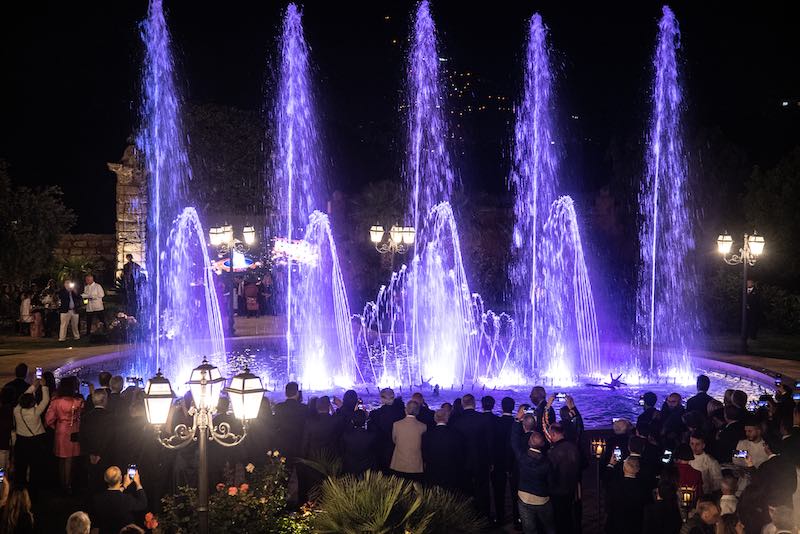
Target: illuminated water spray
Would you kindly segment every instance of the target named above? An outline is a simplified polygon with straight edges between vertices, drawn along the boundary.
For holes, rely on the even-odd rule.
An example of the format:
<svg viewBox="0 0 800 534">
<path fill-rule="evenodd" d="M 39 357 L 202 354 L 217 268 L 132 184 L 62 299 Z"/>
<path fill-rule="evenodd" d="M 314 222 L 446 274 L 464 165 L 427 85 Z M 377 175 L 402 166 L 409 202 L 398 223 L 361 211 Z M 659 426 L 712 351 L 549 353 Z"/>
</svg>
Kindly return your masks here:
<svg viewBox="0 0 800 534">
<path fill-rule="evenodd" d="M 142 23 L 141 34 L 145 50 L 142 80 L 141 127 L 136 144 L 143 155 L 148 184 L 147 248 L 148 290 L 141 292 L 141 318 L 147 322 L 146 335 L 136 366 L 142 374 L 153 373 L 162 366 L 166 372 L 175 372 L 183 365 L 197 364 L 200 357 L 218 354 L 222 347 L 221 335 L 215 326 L 219 313 L 212 284 L 207 283 L 206 274 L 194 272 L 194 265 L 205 266 L 205 251 L 202 233 L 193 240 L 183 236 L 183 232 L 196 233 L 200 228 L 193 209 L 190 214 L 182 210 L 187 204 L 187 184 L 191 177 L 185 137 L 180 118 L 180 97 L 176 84 L 169 34 L 160 0 L 151 0 L 147 20 Z M 183 325 L 193 324 L 196 299 L 187 284 L 201 280 L 208 291 L 203 308 L 208 315 L 209 328 L 183 330 Z M 199 346 L 192 344 L 192 339 L 203 339 Z M 179 226 L 170 234 L 173 221 Z"/>
<path fill-rule="evenodd" d="M 541 283 L 537 290 L 541 308 L 536 317 L 536 335 L 549 358 L 544 362 L 544 375 L 552 379 L 555 383 L 570 384 L 575 377 L 597 375 L 600 369 L 599 338 L 593 296 L 584 255 L 579 227 L 572 199 L 563 195 L 553 203 L 542 231 L 542 242 L 537 252 L 541 270 Z"/>
<path fill-rule="evenodd" d="M 678 24 L 672 11 L 666 5 L 663 10 L 653 62 L 655 77 L 652 90 L 652 111 L 647 151 L 647 168 L 639 193 L 640 215 L 640 267 L 637 300 L 637 339 L 644 361 L 639 362 L 646 371 L 686 375 L 690 369 L 688 349 L 700 325 L 694 297 L 698 294 L 698 282 L 693 258 L 695 250 L 695 222 L 691 209 L 686 156 L 683 144 L 681 122 L 683 103 L 676 52 L 681 40 Z"/>
<path fill-rule="evenodd" d="M 539 14 L 534 14 L 530 21 L 524 76 L 523 95 L 516 109 L 514 159 L 509 185 L 515 195 L 514 213 L 515 219 L 513 232 L 510 276 L 515 314 L 524 342 L 520 347 L 527 357 L 530 368 L 535 369 L 542 363 L 537 360 L 547 356 L 538 345 L 535 333 L 536 318 L 541 311 L 536 297 L 541 276 L 537 252 L 541 245 L 541 231 L 550 206 L 556 195 L 558 159 L 553 140 L 553 84 L 547 40 L 547 30 Z"/>
</svg>

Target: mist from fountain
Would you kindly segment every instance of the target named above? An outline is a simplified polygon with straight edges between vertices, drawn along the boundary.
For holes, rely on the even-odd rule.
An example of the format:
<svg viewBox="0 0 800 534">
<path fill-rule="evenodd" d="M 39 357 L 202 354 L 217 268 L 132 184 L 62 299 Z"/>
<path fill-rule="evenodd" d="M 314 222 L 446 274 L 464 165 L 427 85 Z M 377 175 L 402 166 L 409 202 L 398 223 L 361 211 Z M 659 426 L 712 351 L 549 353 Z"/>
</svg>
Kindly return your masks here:
<svg viewBox="0 0 800 534">
<path fill-rule="evenodd" d="M 541 303 L 540 311 L 537 315 L 535 336 L 548 356 L 542 375 L 552 380 L 555 384 L 572 385 L 578 376 L 598 376 L 601 370 L 600 364 L 599 337 L 593 296 L 584 255 L 580 232 L 573 202 L 569 196 L 562 196 L 553 203 L 543 228 L 541 245 L 537 251 L 541 272 L 541 282 L 537 289 L 537 301 Z"/>
<path fill-rule="evenodd" d="M 687 159 L 683 141 L 682 123 L 683 101 L 677 54 L 680 43 L 680 33 L 677 20 L 670 8 L 664 5 L 653 62 L 655 76 L 652 91 L 652 111 L 647 148 L 647 167 L 639 193 L 640 217 L 640 268 L 637 292 L 636 339 L 639 350 L 638 365 L 643 373 L 657 373 L 685 377 L 692 375 L 689 350 L 701 324 L 694 297 L 698 294 L 698 279 L 693 259 L 695 251 L 695 225 L 688 182 Z"/>
<path fill-rule="evenodd" d="M 192 307 L 190 300 L 179 301 L 188 294 L 182 289 L 187 280 L 174 277 L 175 255 L 182 258 L 189 251 L 176 250 L 169 243 L 171 226 L 187 204 L 187 185 L 192 176 L 187 151 L 187 141 L 181 121 L 180 96 L 176 83 L 170 39 L 161 0 L 151 0 L 147 18 L 141 25 L 141 35 L 145 51 L 141 87 L 141 124 L 137 142 L 138 149 L 144 156 L 144 165 L 148 183 L 148 205 L 146 245 L 147 291 L 139 291 L 140 303 L 140 316 L 147 325 L 143 330 L 145 336 L 137 353 L 136 367 L 139 372 L 150 374 L 161 368 L 173 368 L 182 363 L 174 361 L 182 357 L 172 351 L 174 343 L 164 343 L 174 325 L 187 324 L 190 318 L 180 316 Z M 190 362 L 196 364 L 201 354 L 191 354 Z M 195 336 L 181 333 L 185 340 Z M 177 265 L 185 273 L 184 265 Z M 213 344 L 218 347 L 218 339 Z M 182 355 L 190 356 L 181 350 Z"/>
<path fill-rule="evenodd" d="M 542 311 L 536 295 L 541 272 L 538 262 L 538 252 L 541 246 L 541 232 L 551 205 L 555 199 L 558 180 L 558 158 L 553 139 L 554 120 L 553 81 L 547 39 L 547 29 L 538 13 L 530 19 L 524 74 L 524 82 L 522 98 L 516 108 L 516 120 L 514 132 L 514 159 L 508 185 L 514 194 L 514 225 L 512 237 L 511 263 L 509 272 L 514 310 L 522 340 L 518 345 L 518 352 L 527 369 L 532 370 L 549 365 L 545 360 L 549 354 L 538 344 L 535 333 L 537 318 Z"/>
</svg>

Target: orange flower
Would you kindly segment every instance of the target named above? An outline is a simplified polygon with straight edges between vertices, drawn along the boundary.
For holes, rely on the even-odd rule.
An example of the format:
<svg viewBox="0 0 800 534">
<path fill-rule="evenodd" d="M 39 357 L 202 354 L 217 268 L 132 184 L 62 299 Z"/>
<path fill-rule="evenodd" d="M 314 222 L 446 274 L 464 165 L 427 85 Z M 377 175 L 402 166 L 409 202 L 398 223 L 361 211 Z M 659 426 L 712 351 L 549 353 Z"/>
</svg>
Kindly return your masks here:
<svg viewBox="0 0 800 534">
<path fill-rule="evenodd" d="M 158 523 L 157 518 L 152 512 L 148 512 L 145 516 L 145 525 L 148 530 L 153 530 L 158 527 Z"/>
<path fill-rule="evenodd" d="M 225 485 L 223 483 L 219 483 L 215 485 L 217 491 L 222 491 L 225 489 Z"/>
<path fill-rule="evenodd" d="M 228 494 L 229 496 L 233 496 L 237 495 L 238 491 L 238 488 L 234 486 L 232 486 L 228 488 Z"/>
<path fill-rule="evenodd" d="M 244 483 L 240 485 L 239 490 L 240 491 L 243 493 L 247 493 L 247 492 L 249 489 L 249 484 L 245 483 Z"/>
</svg>

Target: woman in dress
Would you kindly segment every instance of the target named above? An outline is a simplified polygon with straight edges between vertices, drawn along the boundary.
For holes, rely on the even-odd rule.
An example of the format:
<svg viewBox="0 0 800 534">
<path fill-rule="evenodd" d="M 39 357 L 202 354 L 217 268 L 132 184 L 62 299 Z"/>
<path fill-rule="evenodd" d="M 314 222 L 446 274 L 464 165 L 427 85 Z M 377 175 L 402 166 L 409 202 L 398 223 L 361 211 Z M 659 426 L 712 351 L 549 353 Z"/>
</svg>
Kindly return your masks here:
<svg viewBox="0 0 800 534">
<path fill-rule="evenodd" d="M 80 447 L 78 441 L 78 434 L 80 430 L 80 417 L 85 403 L 79 392 L 79 382 L 76 376 L 70 376 L 62 379 L 58 386 L 56 398 L 52 400 L 45 418 L 47 426 L 55 429 L 54 444 L 54 454 L 58 460 L 60 485 L 67 493 L 71 492 L 72 471 L 74 459 L 80 455 Z"/>
</svg>

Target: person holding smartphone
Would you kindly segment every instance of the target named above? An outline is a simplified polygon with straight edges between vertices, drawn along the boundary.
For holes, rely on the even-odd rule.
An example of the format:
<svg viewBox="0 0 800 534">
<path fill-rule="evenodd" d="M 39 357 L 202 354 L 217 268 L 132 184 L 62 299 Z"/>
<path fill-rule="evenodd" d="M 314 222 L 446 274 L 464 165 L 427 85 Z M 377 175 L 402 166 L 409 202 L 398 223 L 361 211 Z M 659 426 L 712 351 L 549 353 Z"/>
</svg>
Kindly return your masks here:
<svg viewBox="0 0 800 534">
<path fill-rule="evenodd" d="M 46 432 L 42 419 L 42 415 L 48 407 L 50 400 L 49 388 L 41 383 L 41 379 L 37 379 L 20 398 L 19 404 L 14 408 L 14 418 L 17 438 L 14 450 L 15 457 L 14 462 L 18 482 L 24 484 L 30 481 L 33 488 L 38 487 L 41 481 L 47 451 Z M 37 403 L 35 393 L 41 388 L 41 401 Z"/>
<path fill-rule="evenodd" d="M 142 486 L 138 471 L 128 466 L 125 473 L 117 466 L 111 466 L 103 473 L 107 489 L 94 495 L 91 500 L 90 513 L 92 520 L 92 527 L 97 529 L 100 534 L 116 534 L 125 526 L 135 522 L 136 517 L 147 510 L 147 499 L 146 494 Z"/>
</svg>

